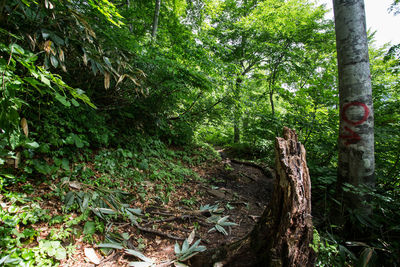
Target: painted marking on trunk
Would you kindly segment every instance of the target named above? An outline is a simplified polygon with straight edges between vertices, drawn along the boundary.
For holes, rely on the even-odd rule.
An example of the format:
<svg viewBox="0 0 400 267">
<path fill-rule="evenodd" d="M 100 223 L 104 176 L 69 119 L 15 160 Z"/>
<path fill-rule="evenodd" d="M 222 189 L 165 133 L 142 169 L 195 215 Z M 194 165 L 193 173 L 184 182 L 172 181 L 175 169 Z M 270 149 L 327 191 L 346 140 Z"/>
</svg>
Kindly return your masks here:
<svg viewBox="0 0 400 267">
<path fill-rule="evenodd" d="M 345 105 L 342 110 L 342 119 L 350 124 L 355 125 L 359 125 L 366 121 L 368 118 L 370 112 L 369 109 L 366 104 L 359 102 L 352 102 Z M 362 119 L 358 121 L 353 121 L 348 119 L 346 113 L 347 109 L 352 106 L 359 106 L 364 108 L 364 114 Z"/>
<path fill-rule="evenodd" d="M 360 125 L 365 122 L 368 118 L 370 113 L 370 111 L 366 104 L 359 102 L 355 101 L 347 104 L 343 107 L 341 114 L 343 121 L 350 125 L 348 126 L 355 126 Z M 348 134 L 338 136 L 341 138 L 347 140 L 345 144 L 347 146 L 351 144 L 354 144 L 358 142 L 362 139 L 360 135 L 359 135 L 355 132 L 355 128 L 352 129 L 344 125 L 344 129 Z M 346 112 L 348 108 L 353 106 L 360 107 L 364 108 L 364 113 L 362 119 L 355 121 L 348 119 Z"/>
<path fill-rule="evenodd" d="M 343 128 L 350 134 L 348 135 L 342 135 L 339 137 L 343 139 L 347 139 L 347 140 L 345 144 L 347 145 L 354 144 L 360 141 L 362 137 L 355 132 L 346 126 Z"/>
</svg>

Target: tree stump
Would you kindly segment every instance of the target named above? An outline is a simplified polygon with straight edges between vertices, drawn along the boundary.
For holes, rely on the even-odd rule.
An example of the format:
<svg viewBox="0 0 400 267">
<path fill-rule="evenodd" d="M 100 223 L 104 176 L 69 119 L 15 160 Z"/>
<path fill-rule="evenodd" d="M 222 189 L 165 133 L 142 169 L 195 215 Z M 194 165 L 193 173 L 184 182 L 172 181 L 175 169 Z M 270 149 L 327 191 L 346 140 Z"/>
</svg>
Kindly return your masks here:
<svg viewBox="0 0 400 267">
<path fill-rule="evenodd" d="M 306 152 L 303 145 L 298 142 L 297 134 L 291 129 L 284 127 L 283 138 L 277 137 L 275 144 L 275 157 L 276 179 L 274 185 L 274 190 L 272 198 L 261 219 L 253 231 L 252 238 L 252 247 L 256 249 L 259 266 L 313 266 L 315 257 L 314 252 L 309 245 L 312 241 L 313 235 L 313 230 L 311 212 L 311 185 L 308 168 L 306 162 Z"/>
<path fill-rule="evenodd" d="M 214 263 L 219 262 L 218 266 L 264 266 L 283 267 L 314 266 L 315 254 L 309 245 L 312 241 L 313 235 L 313 230 L 311 212 L 311 185 L 308 168 L 306 162 L 306 152 L 303 145 L 298 142 L 297 134 L 291 129 L 284 127 L 283 138 L 277 137 L 275 145 L 276 158 L 275 162 L 276 176 L 272 198 L 259 221 L 250 234 L 242 239 L 198 255 L 192 260 L 192 266 L 213 266 Z"/>
</svg>

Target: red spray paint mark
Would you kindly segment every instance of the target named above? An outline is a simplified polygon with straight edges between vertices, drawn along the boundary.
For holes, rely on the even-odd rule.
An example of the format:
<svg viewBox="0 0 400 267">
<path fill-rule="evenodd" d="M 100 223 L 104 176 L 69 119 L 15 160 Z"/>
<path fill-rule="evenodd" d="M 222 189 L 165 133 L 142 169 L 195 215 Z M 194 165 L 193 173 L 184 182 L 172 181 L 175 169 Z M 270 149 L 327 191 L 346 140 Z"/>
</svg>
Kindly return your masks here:
<svg viewBox="0 0 400 267">
<path fill-rule="evenodd" d="M 359 125 L 366 121 L 368 118 L 369 114 L 369 110 L 366 104 L 359 102 L 352 102 L 345 105 L 342 110 L 342 119 L 350 124 L 355 125 Z M 364 108 L 364 115 L 362 119 L 358 121 L 352 121 L 347 118 L 346 112 L 349 107 L 351 107 L 352 106 L 360 106 Z"/>
<path fill-rule="evenodd" d="M 366 104 L 359 102 L 350 102 L 343 107 L 341 115 L 342 119 L 347 123 L 354 126 L 359 125 L 363 123 L 368 119 L 370 111 Z M 359 106 L 364 108 L 364 114 L 362 119 L 357 121 L 355 121 L 349 120 L 346 114 L 347 109 L 352 106 Z M 345 143 L 347 147 L 347 145 L 354 144 L 360 141 L 361 140 L 361 136 L 359 135 L 354 131 L 348 127 L 344 125 L 344 130 L 348 132 L 349 134 L 344 135 L 340 135 L 340 138 L 348 140 Z"/>
<path fill-rule="evenodd" d="M 347 140 L 345 144 L 347 145 L 352 144 L 354 144 L 360 141 L 361 140 L 361 136 L 360 136 L 355 132 L 346 126 L 343 128 L 350 134 L 348 135 L 341 135 L 340 138 L 345 139 Z"/>
</svg>

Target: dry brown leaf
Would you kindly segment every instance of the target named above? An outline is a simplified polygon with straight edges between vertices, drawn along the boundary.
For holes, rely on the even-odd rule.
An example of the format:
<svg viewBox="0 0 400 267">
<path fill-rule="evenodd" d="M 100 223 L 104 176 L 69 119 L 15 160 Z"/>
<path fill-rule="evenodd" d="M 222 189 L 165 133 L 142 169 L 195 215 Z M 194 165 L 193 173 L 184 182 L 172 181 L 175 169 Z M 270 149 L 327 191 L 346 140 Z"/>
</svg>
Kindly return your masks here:
<svg viewBox="0 0 400 267">
<path fill-rule="evenodd" d="M 44 47 L 44 51 L 48 54 L 50 54 L 51 50 L 52 41 L 48 40 L 46 42 L 45 40 Z"/>
<path fill-rule="evenodd" d="M 190 234 L 188 238 L 187 237 L 187 241 L 189 245 L 192 244 L 193 240 L 194 242 L 195 234 L 195 228 Z"/>
<path fill-rule="evenodd" d="M 65 60 L 64 51 L 61 49 L 59 49 L 59 57 L 60 61 L 64 62 L 63 61 Z"/>
<path fill-rule="evenodd" d="M 105 89 L 108 89 L 110 86 L 110 74 L 107 72 L 105 72 L 104 75 L 104 85 Z"/>
<path fill-rule="evenodd" d="M 80 190 L 82 187 L 80 183 L 75 181 L 70 181 L 69 184 L 70 187 L 74 189 Z"/>
<path fill-rule="evenodd" d="M 36 42 L 30 35 L 27 35 L 28 39 L 29 39 L 32 51 L 34 51 L 35 50 Z"/>
<path fill-rule="evenodd" d="M 28 137 L 29 133 L 28 125 L 27 122 L 26 118 L 22 118 L 21 121 L 21 126 L 26 137 Z"/>
<path fill-rule="evenodd" d="M 101 260 L 100 259 L 93 248 L 85 248 L 84 251 L 85 255 L 90 261 L 91 262 L 97 265 L 100 264 Z"/>
<path fill-rule="evenodd" d="M 83 62 L 86 67 L 88 62 L 87 55 L 85 52 L 83 55 Z"/>
<path fill-rule="evenodd" d="M 16 158 L 14 164 L 14 168 L 17 169 L 19 165 L 21 158 L 21 153 L 19 152 L 16 153 Z"/>
</svg>

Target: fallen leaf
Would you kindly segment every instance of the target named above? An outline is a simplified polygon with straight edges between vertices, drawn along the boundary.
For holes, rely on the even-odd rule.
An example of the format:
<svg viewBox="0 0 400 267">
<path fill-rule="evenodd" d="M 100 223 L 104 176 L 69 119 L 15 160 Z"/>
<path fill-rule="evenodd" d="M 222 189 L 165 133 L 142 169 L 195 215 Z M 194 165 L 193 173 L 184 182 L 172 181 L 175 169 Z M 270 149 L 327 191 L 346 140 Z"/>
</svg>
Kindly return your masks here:
<svg viewBox="0 0 400 267">
<path fill-rule="evenodd" d="M 97 255 L 94 249 L 92 248 L 85 248 L 84 251 L 85 255 L 90 261 L 91 262 L 97 265 L 100 264 L 101 261 Z"/>
</svg>

